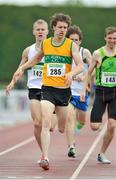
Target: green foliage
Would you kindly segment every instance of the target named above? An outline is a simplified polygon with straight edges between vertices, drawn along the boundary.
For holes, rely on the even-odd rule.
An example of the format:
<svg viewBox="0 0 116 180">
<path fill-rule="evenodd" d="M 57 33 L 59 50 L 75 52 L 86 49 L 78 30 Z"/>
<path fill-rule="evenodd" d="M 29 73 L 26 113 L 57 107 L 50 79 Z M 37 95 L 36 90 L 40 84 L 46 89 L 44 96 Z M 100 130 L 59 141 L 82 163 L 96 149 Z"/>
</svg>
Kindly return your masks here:
<svg viewBox="0 0 116 180">
<path fill-rule="evenodd" d="M 68 14 L 71 16 L 72 20 L 72 24 L 75 24 L 79 26 L 82 30 L 84 35 L 83 46 L 88 48 L 91 52 L 104 44 L 104 38 L 103 40 L 104 33 L 104 29 L 108 26 L 116 26 L 115 20 L 116 12 L 116 8 L 88 8 L 77 6 L 72 6 L 69 4 L 66 6 L 60 6 L 44 7 L 36 6 L 28 7 L 6 6 L 4 5 L 0 6 L 0 43 L 1 41 L 0 54 L 1 58 L 0 65 L 1 69 L 0 74 L 0 81 L 5 82 L 10 81 L 11 78 L 18 65 L 20 62 L 22 52 L 24 48 L 28 46 L 34 42 L 34 39 L 32 33 L 32 26 L 33 22 L 40 18 L 41 18 L 45 19 L 48 23 L 50 21 L 50 17 L 55 13 L 64 12 L 62 13 Z M 78 0 L 74 2 L 80 2 L 78 3 L 82 2 Z M 50 36 L 52 35 L 52 31 L 50 31 Z"/>
</svg>

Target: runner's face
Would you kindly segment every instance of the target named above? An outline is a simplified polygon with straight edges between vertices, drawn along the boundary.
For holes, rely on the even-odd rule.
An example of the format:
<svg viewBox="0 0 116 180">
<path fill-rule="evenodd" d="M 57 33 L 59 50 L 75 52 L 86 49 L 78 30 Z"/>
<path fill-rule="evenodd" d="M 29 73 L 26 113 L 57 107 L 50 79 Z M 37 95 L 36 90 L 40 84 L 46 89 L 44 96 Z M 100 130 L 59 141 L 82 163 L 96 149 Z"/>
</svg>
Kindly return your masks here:
<svg viewBox="0 0 116 180">
<path fill-rule="evenodd" d="M 113 48 L 116 46 L 116 32 L 115 32 L 111 34 L 107 34 L 105 38 L 104 38 L 108 47 Z"/>
<path fill-rule="evenodd" d="M 79 44 L 80 46 L 81 42 L 79 39 L 79 35 L 77 34 L 71 34 L 69 37 L 70 39 L 74 41 L 78 46 Z"/>
<path fill-rule="evenodd" d="M 33 30 L 33 35 L 35 35 L 36 39 L 40 41 L 44 40 L 47 36 L 48 34 L 48 29 L 46 24 L 44 23 L 39 23 L 41 24 L 36 24 Z"/>
<path fill-rule="evenodd" d="M 69 25 L 65 22 L 58 21 L 56 26 L 53 26 L 54 34 L 54 36 L 60 39 L 64 38 L 66 34 L 68 26 Z"/>
</svg>

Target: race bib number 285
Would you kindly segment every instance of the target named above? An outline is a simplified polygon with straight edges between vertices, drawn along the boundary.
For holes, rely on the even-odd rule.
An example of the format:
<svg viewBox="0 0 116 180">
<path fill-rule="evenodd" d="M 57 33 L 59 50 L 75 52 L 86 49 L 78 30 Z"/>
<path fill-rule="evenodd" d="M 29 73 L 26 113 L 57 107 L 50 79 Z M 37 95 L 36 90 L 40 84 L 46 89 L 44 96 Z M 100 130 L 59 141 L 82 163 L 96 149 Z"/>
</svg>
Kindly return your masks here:
<svg viewBox="0 0 116 180">
<path fill-rule="evenodd" d="M 51 63 L 49 64 L 47 64 L 47 76 L 64 76 L 65 74 L 65 64 Z"/>
</svg>

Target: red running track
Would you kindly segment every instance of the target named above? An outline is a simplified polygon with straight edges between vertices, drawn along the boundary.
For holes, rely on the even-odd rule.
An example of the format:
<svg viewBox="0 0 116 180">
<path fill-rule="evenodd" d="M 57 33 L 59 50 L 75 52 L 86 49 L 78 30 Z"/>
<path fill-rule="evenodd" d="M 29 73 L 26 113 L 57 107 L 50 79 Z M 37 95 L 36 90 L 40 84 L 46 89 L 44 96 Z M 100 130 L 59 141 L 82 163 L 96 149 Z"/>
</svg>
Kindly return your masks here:
<svg viewBox="0 0 116 180">
<path fill-rule="evenodd" d="M 33 127 L 31 122 L 15 126 L 0 130 L 0 179 L 41 179 L 90 179 L 94 180 L 101 179 L 108 180 L 112 179 L 116 179 L 116 144 L 115 137 L 112 142 L 107 152 L 107 157 L 113 162 L 109 165 L 105 165 L 97 163 L 96 159 L 100 146 L 100 140 L 103 133 L 104 127 L 99 133 L 91 131 L 88 122 L 86 126 L 82 129 L 80 134 L 75 136 L 76 140 L 77 153 L 77 157 L 74 159 L 69 159 L 67 156 L 67 146 L 65 134 L 61 134 L 56 131 L 51 134 L 51 142 L 49 154 L 50 164 L 50 171 L 45 171 L 39 167 L 39 166 L 36 162 L 39 158 L 40 151 L 34 139 L 33 134 Z"/>
</svg>

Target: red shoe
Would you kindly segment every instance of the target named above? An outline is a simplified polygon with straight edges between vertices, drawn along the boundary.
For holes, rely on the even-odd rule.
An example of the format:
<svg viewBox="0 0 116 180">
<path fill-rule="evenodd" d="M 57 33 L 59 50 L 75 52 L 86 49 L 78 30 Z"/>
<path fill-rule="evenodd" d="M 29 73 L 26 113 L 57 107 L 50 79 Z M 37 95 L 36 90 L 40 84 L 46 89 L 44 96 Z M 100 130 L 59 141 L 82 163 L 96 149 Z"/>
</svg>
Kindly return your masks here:
<svg viewBox="0 0 116 180">
<path fill-rule="evenodd" d="M 40 166 L 41 167 L 45 170 L 49 170 L 49 161 L 46 159 L 41 159 L 40 164 L 39 162 Z"/>
</svg>

